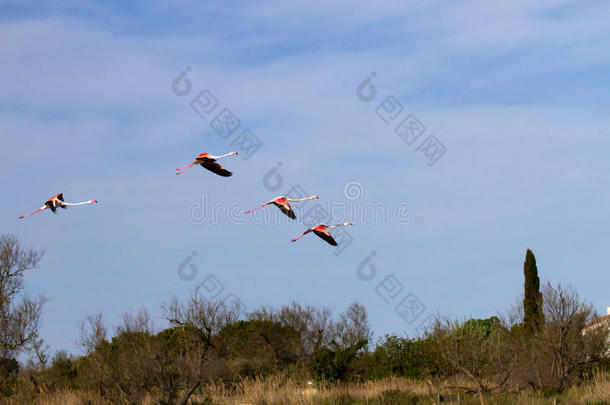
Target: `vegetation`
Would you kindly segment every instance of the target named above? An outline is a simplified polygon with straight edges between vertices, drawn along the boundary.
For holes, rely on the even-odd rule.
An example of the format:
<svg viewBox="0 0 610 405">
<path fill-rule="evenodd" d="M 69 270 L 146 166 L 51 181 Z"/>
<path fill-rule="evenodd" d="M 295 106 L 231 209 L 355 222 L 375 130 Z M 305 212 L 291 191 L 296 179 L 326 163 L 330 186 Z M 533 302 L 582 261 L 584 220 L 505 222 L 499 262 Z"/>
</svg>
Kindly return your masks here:
<svg viewBox="0 0 610 405">
<path fill-rule="evenodd" d="M 50 403 L 65 404 L 183 404 L 234 403 L 404 404 L 435 403 L 439 395 L 460 393 L 461 403 L 548 403 L 550 396 L 568 402 L 608 403 L 610 399 L 610 380 L 608 376 L 608 328 L 605 322 L 592 322 L 598 317 L 573 289 L 547 283 L 541 291 L 533 254 L 528 250 L 525 267 L 526 283 L 523 301 L 507 315 L 481 319 L 460 319 L 438 318 L 434 326 L 418 338 L 388 335 L 373 342 L 366 309 L 356 301 L 336 317 L 329 309 L 292 303 L 276 309 L 264 307 L 244 314 L 237 305 L 222 301 L 212 301 L 195 293 L 186 299 L 172 298 L 160 307 L 167 327 L 159 329 L 146 309 L 124 315 L 118 325 L 111 330 L 100 314 L 90 315 L 81 325 L 82 355 L 59 352 L 51 357 L 38 335 L 38 325 L 43 299 L 31 301 L 23 295 L 22 273 L 37 266 L 41 254 L 22 249 L 14 237 L 2 237 L 0 271 L 4 278 L 0 290 L 3 294 L 2 353 L 0 364 L 0 402 L 10 404 Z M 17 363 L 17 353 L 30 353 L 28 364 Z"/>
<path fill-rule="evenodd" d="M 5 359 L 15 356 L 24 350 L 33 347 L 38 337 L 39 323 L 41 312 L 45 299 L 41 297 L 37 299 L 30 299 L 24 293 L 23 279 L 26 272 L 36 268 L 42 256 L 42 253 L 31 249 L 23 249 L 13 235 L 0 235 L 0 356 Z"/>
<path fill-rule="evenodd" d="M 526 258 L 524 264 L 524 274 L 525 278 L 524 291 L 524 299 L 523 303 L 524 307 L 524 316 L 523 323 L 526 329 L 531 332 L 539 330 L 544 321 L 544 317 L 542 309 L 542 295 L 540 292 L 540 282 L 535 258 L 533 252 L 529 249 L 526 250 Z"/>
</svg>

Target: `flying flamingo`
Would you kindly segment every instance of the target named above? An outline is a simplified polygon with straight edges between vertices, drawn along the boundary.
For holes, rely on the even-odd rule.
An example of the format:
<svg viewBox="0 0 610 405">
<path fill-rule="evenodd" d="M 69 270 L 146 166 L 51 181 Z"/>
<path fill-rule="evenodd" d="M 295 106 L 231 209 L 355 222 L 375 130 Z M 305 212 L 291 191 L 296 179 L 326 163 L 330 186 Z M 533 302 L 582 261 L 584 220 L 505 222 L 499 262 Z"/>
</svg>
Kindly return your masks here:
<svg viewBox="0 0 610 405">
<path fill-rule="evenodd" d="M 346 223 L 330 226 L 322 224 L 319 224 L 307 230 L 295 238 L 291 239 L 291 243 L 296 241 L 308 233 L 313 232 L 318 236 L 330 244 L 330 245 L 337 246 L 337 243 L 328 231 L 330 229 L 342 226 L 347 226 L 354 225 L 350 222 L 346 222 Z"/>
<path fill-rule="evenodd" d="M 237 155 L 237 152 L 231 152 L 226 154 L 218 156 L 214 156 L 210 154 L 206 153 L 202 153 L 197 156 L 194 162 L 182 168 L 176 169 L 179 172 L 175 175 L 180 175 L 195 165 L 199 164 L 206 169 L 219 175 L 224 177 L 228 177 L 232 175 L 232 173 L 221 166 L 220 164 L 216 163 L 216 160 L 232 155 Z"/>
<path fill-rule="evenodd" d="M 259 207 L 249 210 L 245 212 L 247 214 L 270 204 L 273 204 L 278 207 L 281 211 L 283 213 L 292 219 L 296 219 L 296 216 L 289 202 L 298 202 L 307 200 L 318 199 L 318 196 L 314 195 L 315 196 L 311 196 L 299 199 L 290 199 L 285 196 L 281 196 L 259 206 Z"/>
<path fill-rule="evenodd" d="M 99 202 L 96 200 L 91 200 L 83 202 L 77 203 L 69 203 L 65 202 L 63 196 L 63 192 L 48 199 L 42 207 L 35 211 L 29 214 L 18 217 L 22 219 L 46 209 L 51 209 L 52 212 L 55 213 L 57 208 L 61 208 L 66 209 L 70 206 L 77 206 L 90 204 Z"/>
</svg>

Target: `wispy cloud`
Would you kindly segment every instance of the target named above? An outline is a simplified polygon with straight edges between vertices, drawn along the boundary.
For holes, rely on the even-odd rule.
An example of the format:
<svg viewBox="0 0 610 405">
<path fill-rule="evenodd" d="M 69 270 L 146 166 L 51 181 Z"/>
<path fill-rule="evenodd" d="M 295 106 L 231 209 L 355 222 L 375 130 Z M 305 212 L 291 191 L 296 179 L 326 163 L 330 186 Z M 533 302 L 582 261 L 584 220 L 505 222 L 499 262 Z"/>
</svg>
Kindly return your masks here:
<svg viewBox="0 0 610 405">
<path fill-rule="evenodd" d="M 569 236 L 607 230 L 607 179 L 608 120 L 609 6 L 604 2 L 508 2 L 500 3 L 420 1 L 375 3 L 282 1 L 240 2 L 232 5 L 183 2 L 100 2 L 35 5 L 0 1 L 0 89 L 0 166 L 12 198 L 0 200 L 5 230 L 18 233 L 26 242 L 48 249 L 46 269 L 30 282 L 55 300 L 45 316 L 45 332 L 54 345 L 66 345 L 65 334 L 76 336 L 77 322 L 83 315 L 101 309 L 118 315 L 126 309 L 116 302 L 116 287 L 127 305 L 155 307 L 169 288 L 182 291 L 175 275 L 176 262 L 196 248 L 210 266 L 225 270 L 226 279 L 249 304 L 280 304 L 287 297 L 340 306 L 365 292 L 354 276 L 344 276 L 373 249 L 388 249 L 379 255 L 378 267 L 401 272 L 432 311 L 471 313 L 480 310 L 437 287 L 442 281 L 466 288 L 463 279 L 486 276 L 507 289 L 482 289 L 481 299 L 511 302 L 520 287 L 514 274 L 522 248 L 540 246 L 540 257 L 559 255 L 552 274 L 573 283 L 595 302 L 607 292 L 570 272 L 571 264 L 585 265 L 574 250 L 602 248 L 601 242 Z M 295 249 L 287 242 L 300 227 L 229 226 L 225 224 L 194 226 L 186 220 L 186 207 L 205 193 L 218 200 L 258 202 L 271 197 L 262 185 L 262 177 L 280 160 L 286 187 L 297 183 L 324 197 L 340 195 L 346 182 L 356 180 L 364 185 L 367 198 L 386 202 L 409 201 L 426 221 L 424 227 L 354 225 L 354 246 L 339 259 L 322 256 L 316 245 L 305 243 Z M 252 160 L 233 162 L 236 175 L 224 183 L 194 170 L 187 176 L 175 176 L 173 168 L 184 165 L 199 151 L 222 153 L 231 149 L 189 106 L 190 97 L 179 98 L 170 91 L 171 80 L 188 65 L 194 92 L 208 88 L 265 144 Z M 374 112 L 375 104 L 391 93 L 450 149 L 441 162 L 430 169 Z M 59 190 L 76 197 L 101 199 L 99 207 L 18 223 L 14 218 Z M 369 106 L 355 97 L 356 86 L 373 71 L 379 98 Z M 378 330 L 391 331 L 397 321 L 376 306 L 374 295 L 369 302 Z M 586 258 L 592 266 L 603 257 L 594 252 Z M 273 295 L 245 287 L 260 284 Z M 492 275 L 485 273 L 491 261 L 498 264 Z M 82 287 L 89 282 L 99 286 L 93 293 Z M 45 235 L 58 232 L 62 238 L 50 240 Z"/>
</svg>

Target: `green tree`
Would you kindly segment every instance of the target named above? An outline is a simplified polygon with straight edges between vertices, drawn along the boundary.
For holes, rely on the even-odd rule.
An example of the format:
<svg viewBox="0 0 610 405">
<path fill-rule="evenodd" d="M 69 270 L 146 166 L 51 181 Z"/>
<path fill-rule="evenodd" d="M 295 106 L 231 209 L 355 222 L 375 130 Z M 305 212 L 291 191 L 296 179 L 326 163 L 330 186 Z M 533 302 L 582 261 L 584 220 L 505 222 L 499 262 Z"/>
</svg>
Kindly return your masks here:
<svg viewBox="0 0 610 405">
<path fill-rule="evenodd" d="M 451 368 L 444 372 L 446 376 L 453 372 L 464 377 L 477 384 L 480 404 L 485 405 L 484 394 L 502 389 L 508 380 L 513 370 L 513 354 L 506 350 L 507 330 L 497 317 L 493 317 L 486 319 L 473 319 L 463 322 L 457 320 L 453 321 L 449 319 L 438 319 L 433 334 L 439 356 L 443 357 L 443 362 Z"/>
<path fill-rule="evenodd" d="M 284 326 L 277 322 L 254 320 L 240 320 L 224 328 L 217 336 L 218 356 L 227 360 L 231 365 L 230 369 L 232 377 L 256 377 L 262 375 L 276 373 L 295 363 L 298 355 L 299 334 L 289 326 Z"/>
<path fill-rule="evenodd" d="M 79 380 L 85 387 L 96 389 L 102 397 L 112 403 L 141 404 L 144 397 L 149 396 L 157 405 L 177 404 L 179 391 L 184 385 L 182 359 L 174 348 L 179 349 L 177 345 L 171 345 L 168 336 L 172 332 L 164 334 L 156 334 L 156 329 L 148 311 L 145 308 L 134 313 L 125 313 L 121 322 L 115 329 L 115 335 L 109 341 L 106 336 L 106 328 L 103 324 L 101 314 L 87 317 L 87 324 L 82 325 L 82 344 L 87 350 L 87 355 L 76 361 L 76 373 Z M 65 360 L 61 357 L 55 362 L 65 371 L 69 368 Z"/>
<path fill-rule="evenodd" d="M 394 375 L 416 378 L 425 378 L 438 375 L 439 373 L 441 359 L 435 352 L 432 339 L 425 337 L 418 339 L 412 339 L 389 335 L 386 335 L 384 339 L 378 342 L 373 353 L 366 357 L 368 375 L 373 378 L 386 377 Z"/>
<path fill-rule="evenodd" d="M 527 331 L 532 332 L 539 331 L 544 322 L 544 318 L 542 310 L 542 295 L 540 291 L 540 281 L 538 276 L 538 272 L 534 255 L 532 251 L 528 249 L 526 253 L 526 256 L 524 264 L 524 274 L 525 278 L 524 289 L 524 325 Z"/>
<path fill-rule="evenodd" d="M 343 348 L 334 341 L 330 344 L 334 349 L 326 347 L 322 347 L 314 353 L 312 361 L 312 370 L 318 379 L 339 380 L 343 380 L 348 377 L 352 368 L 352 364 L 357 357 L 359 352 L 369 343 L 365 340 L 362 340 L 353 345 Z"/>
<path fill-rule="evenodd" d="M 187 357 L 182 373 L 186 377 L 189 388 L 177 404 L 186 405 L 193 394 L 203 383 L 222 377 L 226 372 L 225 364 L 218 357 L 218 335 L 224 328 L 237 322 L 243 309 L 238 304 L 226 302 L 222 300 L 212 301 L 200 295 L 195 290 L 187 300 L 182 301 L 175 297 L 162 306 L 165 318 L 174 327 L 183 327 L 186 333 L 181 334 L 180 346 L 188 348 Z"/>
</svg>

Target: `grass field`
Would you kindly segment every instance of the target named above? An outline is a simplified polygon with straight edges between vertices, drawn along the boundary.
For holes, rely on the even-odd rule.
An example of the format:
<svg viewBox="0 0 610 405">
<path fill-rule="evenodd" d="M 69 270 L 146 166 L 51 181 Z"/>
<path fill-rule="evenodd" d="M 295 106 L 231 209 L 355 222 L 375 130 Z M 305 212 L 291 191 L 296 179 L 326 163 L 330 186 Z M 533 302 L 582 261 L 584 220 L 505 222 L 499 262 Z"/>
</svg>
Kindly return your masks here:
<svg viewBox="0 0 610 405">
<path fill-rule="evenodd" d="M 435 384 L 403 378 L 391 378 L 355 384 L 317 384 L 315 393 L 306 389 L 305 385 L 292 379 L 280 377 L 271 377 L 263 379 L 245 379 L 233 385 L 210 384 L 203 387 L 201 393 L 192 397 L 189 403 L 193 405 L 206 404 L 318 404 L 323 405 L 372 404 L 437 404 L 438 394 L 460 394 L 460 404 L 481 404 L 478 396 L 468 392 L 466 382 L 452 381 L 450 385 L 464 387 L 447 389 L 447 384 Z M 610 374 L 599 374 L 588 384 L 570 389 L 562 393 L 510 392 L 499 394 L 487 394 L 484 398 L 485 404 L 553 404 L 556 398 L 558 404 L 610 404 Z M 6 400 L 7 405 L 25 404 L 80 405 L 85 404 L 94 405 L 111 404 L 91 392 L 73 391 L 42 393 L 34 398 L 14 398 Z M 142 405 L 156 405 L 153 392 L 149 398 L 142 398 Z"/>
</svg>

